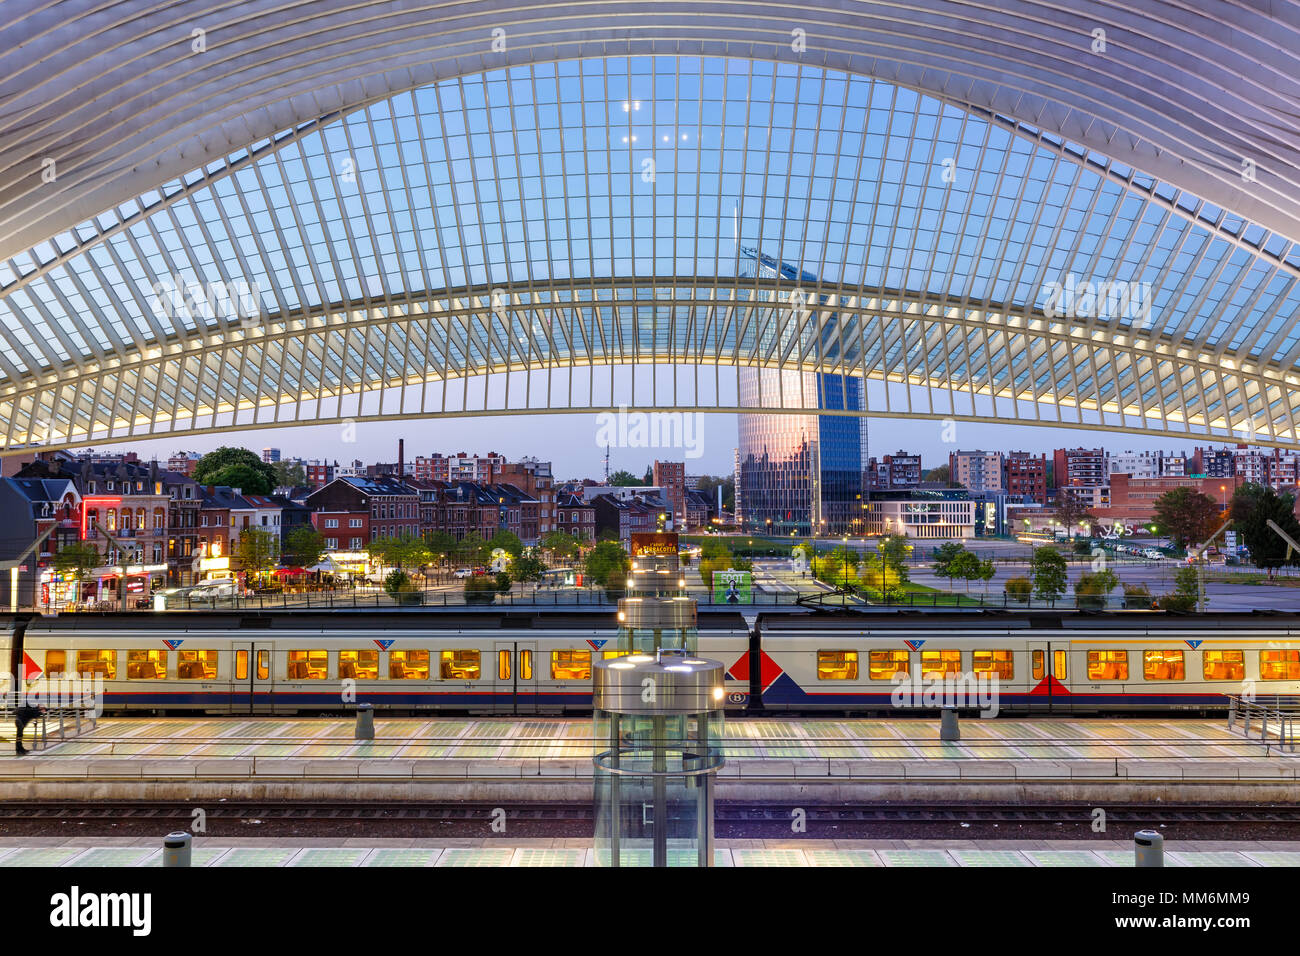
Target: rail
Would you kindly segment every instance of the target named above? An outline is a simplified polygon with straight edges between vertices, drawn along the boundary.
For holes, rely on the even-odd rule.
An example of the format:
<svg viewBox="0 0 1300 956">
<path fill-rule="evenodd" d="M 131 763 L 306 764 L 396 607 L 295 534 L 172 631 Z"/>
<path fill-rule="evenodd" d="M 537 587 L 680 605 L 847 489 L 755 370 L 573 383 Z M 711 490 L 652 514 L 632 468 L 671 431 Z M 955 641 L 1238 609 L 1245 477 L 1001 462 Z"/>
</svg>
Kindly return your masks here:
<svg viewBox="0 0 1300 956">
<path fill-rule="evenodd" d="M 88 724 L 91 730 L 98 728 L 98 717 L 102 710 L 102 702 L 92 694 L 81 694 L 53 705 L 40 705 L 38 712 L 25 722 L 25 727 L 31 727 L 33 749 L 48 750 L 51 726 L 61 742 L 66 741 L 70 731 L 73 736 L 79 736 L 83 731 L 83 724 Z M 16 730 L 17 710 L 24 700 L 16 691 L 0 695 L 0 723 L 15 722 Z M 21 742 L 15 737 L 15 745 Z"/>
<path fill-rule="evenodd" d="M 1259 740 L 1267 746 L 1271 746 L 1271 739 L 1276 736 L 1278 749 L 1287 753 L 1297 753 L 1297 722 L 1300 718 L 1300 696 L 1276 696 L 1248 698 L 1239 696 L 1229 696 L 1228 731 L 1236 733 L 1239 724 L 1244 738 L 1249 739 L 1257 726 Z"/>
</svg>

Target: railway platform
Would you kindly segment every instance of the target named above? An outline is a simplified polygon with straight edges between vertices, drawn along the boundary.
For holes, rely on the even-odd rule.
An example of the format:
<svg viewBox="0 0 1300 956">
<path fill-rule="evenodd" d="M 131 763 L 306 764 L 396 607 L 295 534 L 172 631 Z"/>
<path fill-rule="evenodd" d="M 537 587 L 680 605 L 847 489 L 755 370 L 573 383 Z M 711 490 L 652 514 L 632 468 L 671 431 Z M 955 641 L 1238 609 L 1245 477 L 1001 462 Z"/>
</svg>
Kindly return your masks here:
<svg viewBox="0 0 1300 956">
<path fill-rule="evenodd" d="M 962 720 L 960 742 L 940 741 L 937 719 L 735 719 L 726 725 L 727 763 L 719 775 L 720 799 L 847 801 L 878 800 L 1073 801 L 1292 802 L 1300 782 L 1300 756 L 1230 731 L 1223 719 L 1006 718 Z M 0 790 L 10 799 L 230 799 L 586 800 L 591 794 L 591 721 L 584 719 L 379 718 L 374 740 L 354 741 L 352 721 L 342 718 L 103 718 L 94 730 L 23 757 L 0 757 Z M 10 741 L 0 740 L 0 753 L 9 751 Z"/>
<path fill-rule="evenodd" d="M 195 837 L 191 865 L 219 867 L 583 867 L 595 865 L 589 838 L 506 839 L 239 838 Z M 996 841 L 972 840 L 719 840 L 714 865 L 732 867 L 1134 867 L 1133 843 L 1116 840 Z M 71 838 L 31 838 L 0 838 L 0 867 L 160 867 L 161 851 L 158 839 L 97 837 Z M 1300 867 L 1300 842 L 1218 841 L 1191 841 L 1166 844 L 1166 867 Z"/>
</svg>

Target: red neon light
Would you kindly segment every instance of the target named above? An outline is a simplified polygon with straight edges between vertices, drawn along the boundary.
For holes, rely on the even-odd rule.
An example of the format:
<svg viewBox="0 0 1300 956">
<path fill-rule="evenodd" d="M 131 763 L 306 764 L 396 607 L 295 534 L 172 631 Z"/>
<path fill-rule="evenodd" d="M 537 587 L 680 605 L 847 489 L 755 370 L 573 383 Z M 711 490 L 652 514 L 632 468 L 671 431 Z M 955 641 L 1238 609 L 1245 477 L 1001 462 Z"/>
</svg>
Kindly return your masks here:
<svg viewBox="0 0 1300 956">
<path fill-rule="evenodd" d="M 92 502 L 108 504 L 120 504 L 122 497 L 107 497 L 91 496 L 82 498 L 81 540 L 87 540 L 88 503 Z"/>
</svg>

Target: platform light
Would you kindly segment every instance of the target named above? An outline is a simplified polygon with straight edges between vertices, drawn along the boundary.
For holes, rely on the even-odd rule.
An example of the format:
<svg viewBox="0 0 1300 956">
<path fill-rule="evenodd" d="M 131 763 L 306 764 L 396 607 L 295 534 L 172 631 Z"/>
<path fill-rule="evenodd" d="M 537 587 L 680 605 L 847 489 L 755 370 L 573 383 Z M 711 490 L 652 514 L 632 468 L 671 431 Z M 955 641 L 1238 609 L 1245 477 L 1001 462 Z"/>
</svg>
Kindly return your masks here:
<svg viewBox="0 0 1300 956">
<path fill-rule="evenodd" d="M 724 693 L 724 689 L 721 687 L 715 687 L 713 690 L 713 700 L 722 700 Z"/>
</svg>

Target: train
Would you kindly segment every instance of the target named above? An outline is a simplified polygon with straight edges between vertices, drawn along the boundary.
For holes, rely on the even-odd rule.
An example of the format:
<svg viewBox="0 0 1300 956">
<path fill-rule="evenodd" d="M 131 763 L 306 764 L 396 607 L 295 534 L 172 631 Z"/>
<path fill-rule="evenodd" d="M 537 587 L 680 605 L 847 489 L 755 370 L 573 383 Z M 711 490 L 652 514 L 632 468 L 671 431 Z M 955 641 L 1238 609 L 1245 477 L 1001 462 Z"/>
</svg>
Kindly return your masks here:
<svg viewBox="0 0 1300 956">
<path fill-rule="evenodd" d="M 0 659 L 30 687 L 67 675 L 101 687 L 105 713 L 317 714 L 344 711 L 364 702 L 386 712 L 516 715 L 590 713 L 592 664 L 618 654 L 618 621 L 612 609 L 529 610 L 488 608 L 447 611 L 216 612 L 0 616 Z M 1230 697 L 1300 697 L 1300 614 L 1262 612 L 1192 616 L 1123 612 L 892 611 L 885 613 L 786 610 L 759 613 L 751 620 L 735 609 L 700 609 L 697 653 L 725 664 L 727 710 L 735 714 L 836 712 L 847 716 L 931 710 L 940 705 L 985 710 L 992 696 L 997 713 L 1207 712 L 1226 708 Z"/>
</svg>

